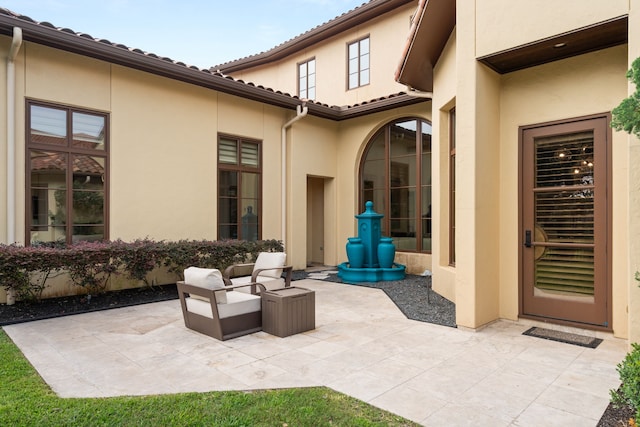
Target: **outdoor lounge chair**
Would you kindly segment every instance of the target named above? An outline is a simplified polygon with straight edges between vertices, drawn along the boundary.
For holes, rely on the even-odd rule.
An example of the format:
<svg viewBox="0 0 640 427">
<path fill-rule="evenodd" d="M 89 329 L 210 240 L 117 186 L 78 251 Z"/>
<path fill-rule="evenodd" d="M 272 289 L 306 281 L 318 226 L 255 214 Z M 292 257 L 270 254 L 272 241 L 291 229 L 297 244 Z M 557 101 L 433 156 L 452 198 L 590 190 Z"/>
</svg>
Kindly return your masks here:
<svg viewBox="0 0 640 427">
<path fill-rule="evenodd" d="M 177 281 L 177 288 L 186 327 L 220 340 L 225 340 L 259 331 L 262 329 L 261 299 L 259 295 L 235 291 L 239 288 L 251 286 L 251 283 L 229 286 L 225 286 L 220 271 L 216 269 L 206 269 L 190 267 L 184 271 L 185 281 Z"/>
<path fill-rule="evenodd" d="M 223 277 L 226 286 L 244 285 L 251 284 L 250 288 L 244 288 L 240 292 L 249 292 L 253 294 L 259 293 L 260 288 L 255 285 L 259 283 L 266 289 L 271 290 L 291 286 L 292 266 L 285 266 L 286 254 L 282 252 L 261 252 L 254 263 L 236 264 L 232 265 L 225 269 Z M 286 277 L 282 277 L 284 271 Z"/>
</svg>

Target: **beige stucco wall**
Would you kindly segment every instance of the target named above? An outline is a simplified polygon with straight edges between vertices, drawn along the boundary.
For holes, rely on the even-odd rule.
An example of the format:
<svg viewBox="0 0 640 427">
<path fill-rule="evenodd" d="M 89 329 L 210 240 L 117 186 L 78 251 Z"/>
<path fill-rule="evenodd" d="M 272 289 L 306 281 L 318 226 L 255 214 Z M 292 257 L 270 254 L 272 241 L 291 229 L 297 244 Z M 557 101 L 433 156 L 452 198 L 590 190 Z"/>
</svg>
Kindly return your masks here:
<svg viewBox="0 0 640 427">
<path fill-rule="evenodd" d="M 109 181 L 110 209 L 110 238 L 128 240 L 145 237 L 170 240 L 187 239 L 215 239 L 217 218 L 217 132 L 262 140 L 263 144 L 263 189 L 280 188 L 280 129 L 290 112 L 270 106 L 88 58 L 25 42 L 17 59 L 16 157 L 17 201 L 16 207 L 17 239 L 24 244 L 25 120 L 25 98 L 58 103 L 110 113 L 110 177 Z M 265 192 L 263 211 L 263 238 L 283 239 L 280 224 L 281 201 L 279 192 Z M 9 38 L 1 37 L 2 47 L 6 52 Z M 6 178 L 2 176 L 2 194 L 6 196 Z M 6 151 L 2 150 L 1 162 L 6 163 Z M 4 132 L 0 137 L 5 147 L 6 136 Z"/>
<path fill-rule="evenodd" d="M 391 12 L 316 44 L 280 61 L 252 69 L 231 73 L 236 78 L 270 87 L 297 96 L 297 64 L 315 57 L 316 61 L 316 100 L 330 105 L 351 105 L 405 90 L 404 86 L 394 81 L 394 74 L 400 59 L 410 26 L 410 17 L 414 12 L 418 2 L 414 1 Z M 346 90 L 346 78 L 347 44 L 368 35 L 370 38 L 371 84 L 352 90 Z"/>
<path fill-rule="evenodd" d="M 634 136 L 626 136 L 627 140 L 624 142 L 628 149 L 626 156 L 628 160 L 628 191 L 629 213 L 627 222 L 628 228 L 629 243 L 627 279 L 628 287 L 629 337 L 629 342 L 640 342 L 640 290 L 639 283 L 633 279 L 635 272 L 640 270 L 640 231 L 640 139 Z M 630 11 L 629 16 L 629 34 L 628 69 L 634 60 L 640 56 L 640 0 L 629 0 Z M 629 84 L 627 93 L 632 94 L 637 88 Z"/>
<path fill-rule="evenodd" d="M 623 15 L 628 13 L 629 0 L 547 0 L 525 1 L 499 0 L 484 0 L 476 3 L 476 19 L 477 31 L 479 35 L 476 46 L 476 53 L 479 57 L 577 29 Z"/>
<path fill-rule="evenodd" d="M 504 75 L 501 82 L 500 165 L 500 174 L 508 179 L 500 179 L 500 246 L 502 250 L 500 276 L 500 317 L 516 319 L 518 314 L 518 214 L 518 162 L 519 158 L 518 135 L 518 126 L 571 118 L 611 111 L 626 95 L 626 85 L 624 77 L 627 66 L 627 45 L 616 47 Z M 611 168 L 612 176 L 611 196 L 613 218 L 611 218 L 613 251 L 612 258 L 612 305 L 614 333 L 618 336 L 627 337 L 627 267 L 626 263 L 627 237 L 626 217 L 628 208 L 627 197 L 626 135 L 613 131 Z"/>
<path fill-rule="evenodd" d="M 434 70 L 433 117 L 433 139 L 434 143 L 432 164 L 434 183 L 433 190 L 434 206 L 438 207 L 434 210 L 433 247 L 432 285 L 434 290 L 451 301 L 455 302 L 455 288 L 456 268 L 449 265 L 449 258 L 450 244 L 449 240 L 450 220 L 450 189 L 449 176 L 450 142 L 449 127 L 450 110 L 456 106 L 456 84 L 457 80 L 456 57 L 456 31 L 454 30 L 447 43 Z"/>
</svg>

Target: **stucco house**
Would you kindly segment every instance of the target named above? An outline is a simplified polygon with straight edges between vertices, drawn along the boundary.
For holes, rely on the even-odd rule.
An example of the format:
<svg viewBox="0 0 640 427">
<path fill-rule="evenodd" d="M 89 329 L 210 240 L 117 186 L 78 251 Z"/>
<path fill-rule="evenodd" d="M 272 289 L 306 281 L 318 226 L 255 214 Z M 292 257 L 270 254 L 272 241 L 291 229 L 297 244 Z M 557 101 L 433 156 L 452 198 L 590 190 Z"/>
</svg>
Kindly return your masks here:
<svg viewBox="0 0 640 427">
<path fill-rule="evenodd" d="M 396 259 L 415 275 L 430 269 L 435 290 L 456 303 L 457 326 L 477 329 L 497 319 L 530 319 L 605 331 L 634 342 L 640 340 L 640 291 L 634 279 L 640 249 L 632 237 L 640 232 L 640 180 L 634 164 L 640 156 L 638 139 L 609 129 L 610 111 L 633 90 L 624 76 L 631 62 L 640 55 L 640 0 L 509 1 L 505 0 L 373 0 L 270 50 L 204 70 L 120 44 L 94 38 L 0 9 L 0 54 L 8 61 L 0 76 L 5 81 L 0 118 L 6 130 L 1 136 L 0 162 L 8 166 L 0 178 L 0 196 L 7 206 L 0 213 L 0 240 L 5 243 L 102 238 L 130 240 L 147 236 L 158 239 L 282 239 L 292 265 L 299 270 L 312 263 L 335 265 L 346 260 L 344 244 L 356 231 L 355 218 L 369 199 L 384 216 L 383 233 L 393 237 L 398 249 Z"/>
</svg>

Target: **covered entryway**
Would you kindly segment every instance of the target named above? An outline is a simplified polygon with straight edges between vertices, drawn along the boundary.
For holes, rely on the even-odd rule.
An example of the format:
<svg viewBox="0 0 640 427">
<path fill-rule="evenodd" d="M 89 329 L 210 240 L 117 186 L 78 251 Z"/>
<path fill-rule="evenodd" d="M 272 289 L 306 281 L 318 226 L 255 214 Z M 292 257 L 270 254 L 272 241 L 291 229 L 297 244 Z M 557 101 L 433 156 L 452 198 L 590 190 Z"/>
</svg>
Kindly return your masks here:
<svg viewBox="0 0 640 427">
<path fill-rule="evenodd" d="M 568 121 L 524 127 L 520 129 L 521 152 L 521 254 L 520 315 L 548 321 L 555 321 L 605 329 L 610 329 L 610 279 L 609 168 L 609 148 L 610 134 L 607 114 Z"/>
<path fill-rule="evenodd" d="M 318 265 L 324 265 L 325 261 L 324 254 L 324 201 L 325 195 L 324 193 L 325 179 L 317 177 L 307 177 L 307 266 Z"/>
</svg>

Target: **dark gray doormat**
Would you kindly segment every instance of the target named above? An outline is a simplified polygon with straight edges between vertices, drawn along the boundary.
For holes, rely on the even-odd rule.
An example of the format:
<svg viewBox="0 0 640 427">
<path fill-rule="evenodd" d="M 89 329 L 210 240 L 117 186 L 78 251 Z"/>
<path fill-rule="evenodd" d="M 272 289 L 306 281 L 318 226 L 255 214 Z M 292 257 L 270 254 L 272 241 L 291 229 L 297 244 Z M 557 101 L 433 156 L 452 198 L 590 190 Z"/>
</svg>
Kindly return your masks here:
<svg viewBox="0 0 640 427">
<path fill-rule="evenodd" d="M 591 348 L 596 348 L 602 341 L 602 339 L 574 334 L 572 333 L 558 331 L 537 327 L 533 327 L 522 333 L 524 335 L 531 336 L 579 346 Z"/>
</svg>

